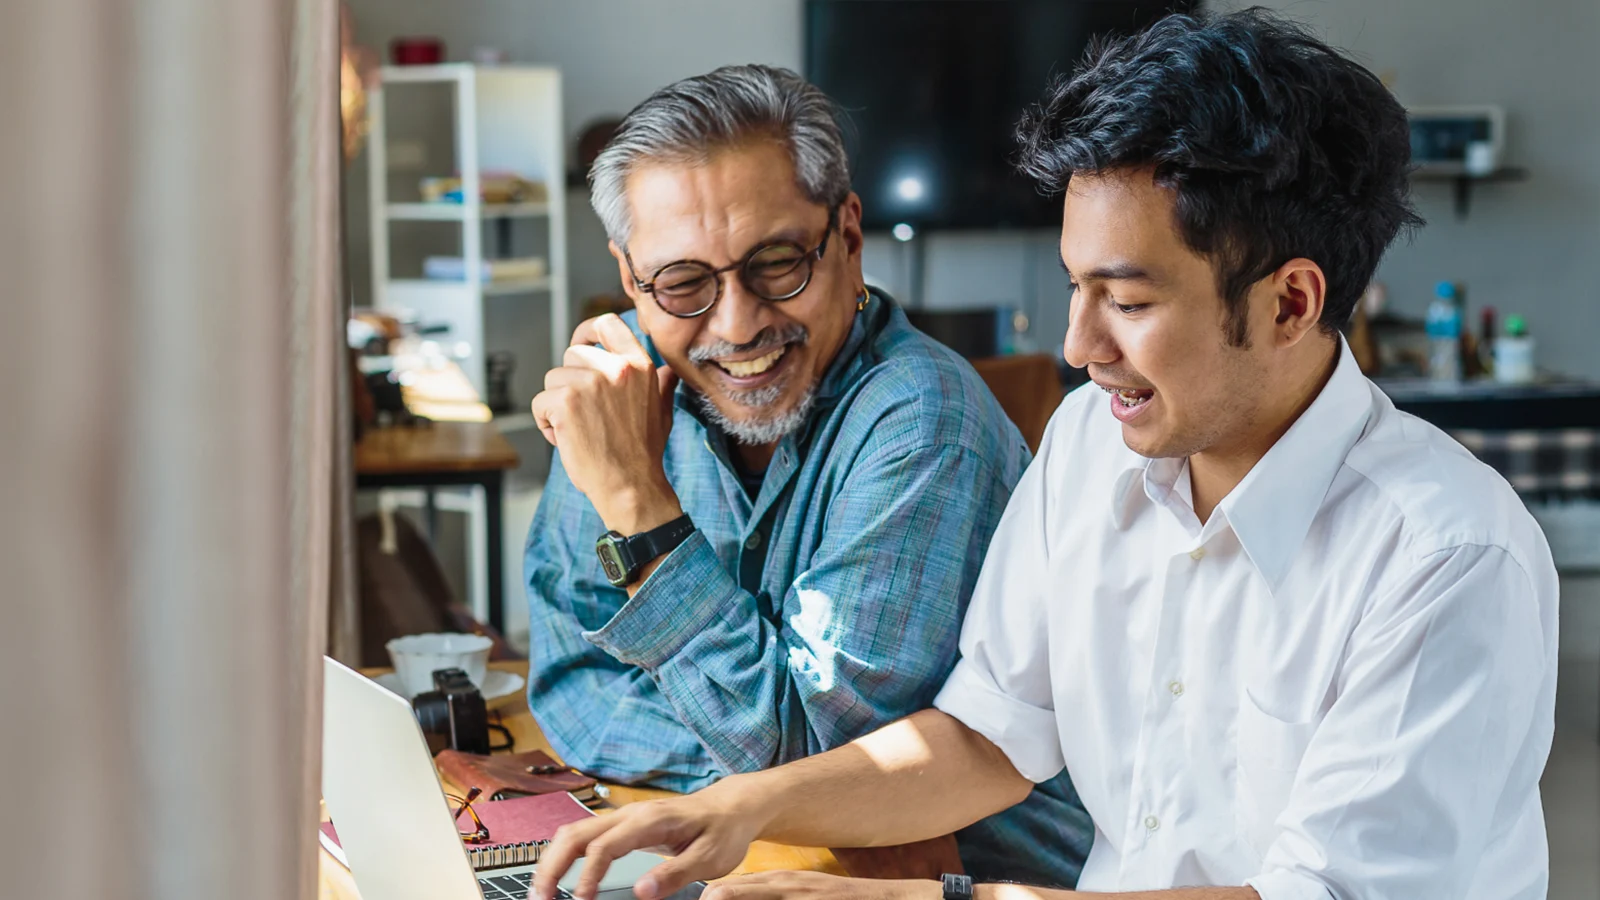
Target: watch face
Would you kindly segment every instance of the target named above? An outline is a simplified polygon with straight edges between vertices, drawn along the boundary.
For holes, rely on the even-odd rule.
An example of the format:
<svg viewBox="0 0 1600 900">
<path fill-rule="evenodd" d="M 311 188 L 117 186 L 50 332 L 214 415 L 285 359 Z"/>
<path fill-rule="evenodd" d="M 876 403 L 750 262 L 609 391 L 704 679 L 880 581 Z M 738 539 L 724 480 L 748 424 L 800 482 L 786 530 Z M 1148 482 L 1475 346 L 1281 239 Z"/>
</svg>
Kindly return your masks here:
<svg viewBox="0 0 1600 900">
<path fill-rule="evenodd" d="M 600 538 L 596 544 L 596 552 L 608 580 L 615 586 L 622 586 L 626 584 L 628 576 L 627 567 L 621 555 L 616 536 L 608 533 Z"/>
</svg>

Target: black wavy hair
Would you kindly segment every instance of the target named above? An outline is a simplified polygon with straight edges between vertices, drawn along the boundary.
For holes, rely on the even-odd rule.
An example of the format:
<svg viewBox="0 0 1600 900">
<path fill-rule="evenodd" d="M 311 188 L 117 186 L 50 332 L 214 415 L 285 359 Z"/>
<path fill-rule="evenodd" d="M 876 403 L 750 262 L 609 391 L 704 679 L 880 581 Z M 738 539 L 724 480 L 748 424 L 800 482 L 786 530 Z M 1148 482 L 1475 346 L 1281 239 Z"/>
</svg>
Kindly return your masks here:
<svg viewBox="0 0 1600 900">
<path fill-rule="evenodd" d="M 1256 8 L 1222 15 L 1165 17 L 1143 32 L 1092 44 L 1076 74 L 1055 80 L 1040 103 L 1026 111 L 1017 128 L 1018 168 L 1049 194 L 1064 191 L 1073 173 L 1099 173 L 1126 167 L 1153 167 L 1156 183 L 1175 192 L 1177 229 L 1187 246 L 1212 260 L 1225 304 L 1227 337 L 1236 347 L 1248 344 L 1245 297 L 1249 287 L 1292 258 L 1308 258 L 1322 267 L 1328 284 L 1319 327 L 1331 334 L 1347 323 L 1386 249 L 1400 232 L 1423 225 L 1409 200 L 1410 134 L 1404 109 L 1372 73 L 1288 19 Z"/>
</svg>

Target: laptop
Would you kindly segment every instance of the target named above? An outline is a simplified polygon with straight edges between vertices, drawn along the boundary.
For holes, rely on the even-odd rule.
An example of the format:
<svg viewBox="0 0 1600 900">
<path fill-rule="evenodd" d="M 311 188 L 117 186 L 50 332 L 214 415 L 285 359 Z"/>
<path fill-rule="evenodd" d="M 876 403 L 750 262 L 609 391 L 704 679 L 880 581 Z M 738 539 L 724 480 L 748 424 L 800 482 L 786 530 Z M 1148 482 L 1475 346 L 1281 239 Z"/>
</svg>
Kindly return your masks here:
<svg viewBox="0 0 1600 900">
<path fill-rule="evenodd" d="M 425 740 L 408 701 L 328 657 L 324 657 L 323 795 L 362 900 L 523 900 L 528 896 L 535 866 L 517 866 L 474 872 L 450 810 Z M 614 861 L 599 886 L 597 900 L 630 900 L 634 882 L 663 859 L 653 854 L 634 852 Z M 559 900 L 567 900 L 582 868 L 581 858 L 562 880 Z M 705 885 L 696 883 L 668 900 L 695 900 Z"/>
</svg>

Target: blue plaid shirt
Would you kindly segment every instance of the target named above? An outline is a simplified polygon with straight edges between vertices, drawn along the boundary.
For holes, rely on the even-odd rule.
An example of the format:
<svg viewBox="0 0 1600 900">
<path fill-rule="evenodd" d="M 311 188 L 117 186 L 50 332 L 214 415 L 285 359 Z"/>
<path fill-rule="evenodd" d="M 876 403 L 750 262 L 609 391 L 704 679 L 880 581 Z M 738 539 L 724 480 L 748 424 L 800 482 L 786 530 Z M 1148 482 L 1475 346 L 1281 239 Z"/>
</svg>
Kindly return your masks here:
<svg viewBox="0 0 1600 900">
<path fill-rule="evenodd" d="M 827 750 L 930 705 L 957 660 L 959 629 L 988 544 L 1030 456 L 1018 433 L 969 364 L 911 327 L 902 311 L 880 293 L 866 306 L 819 386 L 815 410 L 805 426 L 781 441 L 753 499 L 730 460 L 726 436 L 702 418 L 686 388 L 680 388 L 664 461 L 666 474 L 698 530 L 660 564 L 632 599 L 606 581 L 593 545 L 606 528 L 555 460 L 525 548 L 531 647 L 530 707 L 563 760 L 605 780 L 691 791 L 730 773 L 764 769 Z M 974 876 L 1071 886 L 1087 853 L 1093 829 L 1065 776 L 1037 788 L 1026 802 L 958 833 L 964 864 Z"/>
</svg>

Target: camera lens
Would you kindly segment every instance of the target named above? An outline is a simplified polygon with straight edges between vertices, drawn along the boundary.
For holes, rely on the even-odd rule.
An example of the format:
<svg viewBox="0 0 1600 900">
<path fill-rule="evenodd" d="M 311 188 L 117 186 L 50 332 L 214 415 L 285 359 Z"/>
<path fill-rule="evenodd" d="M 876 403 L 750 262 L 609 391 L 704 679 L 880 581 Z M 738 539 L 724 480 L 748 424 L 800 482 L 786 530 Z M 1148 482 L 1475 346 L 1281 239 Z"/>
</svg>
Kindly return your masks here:
<svg viewBox="0 0 1600 900">
<path fill-rule="evenodd" d="M 424 733 L 448 736 L 450 732 L 449 713 L 449 702 L 441 691 L 432 691 L 417 695 L 412 702 L 415 714 Z"/>
</svg>

